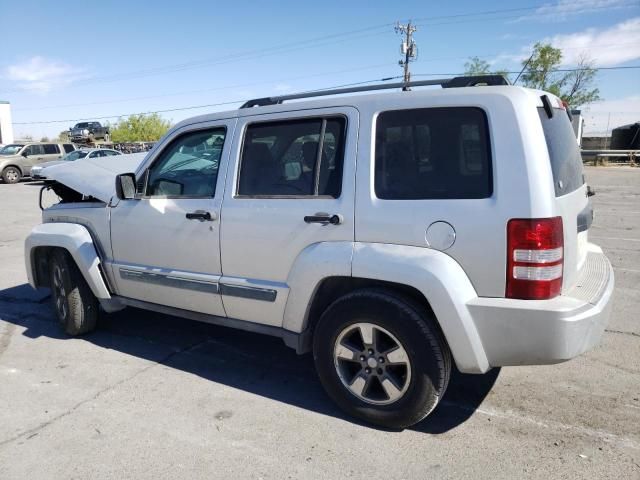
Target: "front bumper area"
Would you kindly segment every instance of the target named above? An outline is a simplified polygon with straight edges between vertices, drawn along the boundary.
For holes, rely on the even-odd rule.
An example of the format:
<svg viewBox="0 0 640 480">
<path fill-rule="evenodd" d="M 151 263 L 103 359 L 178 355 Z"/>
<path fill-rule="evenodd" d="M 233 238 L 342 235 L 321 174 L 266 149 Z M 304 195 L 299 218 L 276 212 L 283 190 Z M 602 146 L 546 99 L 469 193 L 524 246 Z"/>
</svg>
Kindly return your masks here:
<svg viewBox="0 0 640 480">
<path fill-rule="evenodd" d="M 467 303 L 483 345 L 489 363 L 492 367 L 516 365 L 534 365 L 558 363 L 576 357 L 596 345 L 600 340 L 608 322 L 614 285 L 614 274 L 610 263 L 599 247 L 589 244 L 589 252 L 576 284 L 565 294 L 550 300 L 539 301 L 498 298 L 478 298 Z"/>
</svg>

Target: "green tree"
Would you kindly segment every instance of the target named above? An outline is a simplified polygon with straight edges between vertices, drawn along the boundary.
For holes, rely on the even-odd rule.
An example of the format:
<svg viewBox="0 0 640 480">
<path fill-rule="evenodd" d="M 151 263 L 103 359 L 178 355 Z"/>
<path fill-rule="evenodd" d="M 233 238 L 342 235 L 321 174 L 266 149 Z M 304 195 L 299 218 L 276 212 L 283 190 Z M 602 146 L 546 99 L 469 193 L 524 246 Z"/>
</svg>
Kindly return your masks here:
<svg viewBox="0 0 640 480">
<path fill-rule="evenodd" d="M 557 71 L 562 61 L 562 51 L 548 44 L 538 42 L 534 46 L 533 54 L 529 60 L 521 62 L 525 70 L 522 77 L 522 82 L 525 86 L 550 92 L 559 97 L 573 107 L 577 107 L 591 103 L 600 99 L 598 88 L 592 88 L 595 80 L 596 72 L 593 61 L 585 55 L 580 57 L 576 68 L 569 72 L 561 72 Z"/>
<path fill-rule="evenodd" d="M 472 56 L 465 64 L 465 69 L 464 76 L 489 75 L 501 75 L 509 79 L 508 72 L 504 70 L 492 70 L 490 64 L 486 61 L 476 56 Z"/>
<path fill-rule="evenodd" d="M 67 130 L 60 132 L 57 137 L 57 140 L 61 142 L 70 142 L 69 131 Z"/>
<path fill-rule="evenodd" d="M 113 125 L 110 128 L 111 141 L 117 143 L 124 142 L 147 141 L 155 141 L 162 137 L 171 126 L 170 121 L 163 119 L 159 114 L 146 114 L 132 115 L 125 119 L 120 119 Z"/>
</svg>

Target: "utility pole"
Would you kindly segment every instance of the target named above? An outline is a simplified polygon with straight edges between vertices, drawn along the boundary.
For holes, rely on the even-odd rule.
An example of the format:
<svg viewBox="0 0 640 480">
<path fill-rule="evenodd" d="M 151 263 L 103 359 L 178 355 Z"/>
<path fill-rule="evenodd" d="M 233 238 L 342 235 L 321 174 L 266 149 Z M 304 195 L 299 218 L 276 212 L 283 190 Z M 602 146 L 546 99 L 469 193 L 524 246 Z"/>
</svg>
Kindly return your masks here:
<svg viewBox="0 0 640 480">
<path fill-rule="evenodd" d="M 395 32 L 404 36 L 401 46 L 401 53 L 405 58 L 399 61 L 399 65 L 403 68 L 404 74 L 403 76 L 405 85 L 402 91 L 406 91 L 410 90 L 409 84 L 411 76 L 409 69 L 409 63 L 413 61 L 417 58 L 417 46 L 413 39 L 413 33 L 418 29 L 412 24 L 410 19 L 407 25 L 397 22 L 395 28 Z"/>
</svg>

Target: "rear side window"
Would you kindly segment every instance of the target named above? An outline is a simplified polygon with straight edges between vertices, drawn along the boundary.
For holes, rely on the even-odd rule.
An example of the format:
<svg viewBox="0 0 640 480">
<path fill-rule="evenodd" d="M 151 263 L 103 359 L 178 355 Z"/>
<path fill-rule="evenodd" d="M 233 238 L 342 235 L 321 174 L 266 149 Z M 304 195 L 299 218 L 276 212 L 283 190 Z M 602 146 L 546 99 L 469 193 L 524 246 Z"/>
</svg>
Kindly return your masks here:
<svg viewBox="0 0 640 480">
<path fill-rule="evenodd" d="M 554 116 L 550 119 L 543 108 L 538 108 L 550 160 L 554 182 L 555 193 L 556 197 L 565 195 L 574 191 L 584 184 L 583 166 L 580 152 L 575 134 L 566 112 L 560 109 L 554 109 Z"/>
<path fill-rule="evenodd" d="M 56 154 L 60 153 L 58 145 L 54 144 L 45 144 L 43 145 L 44 149 L 44 153 L 47 154 Z"/>
<path fill-rule="evenodd" d="M 337 199 L 341 192 L 343 159 L 344 153 L 344 136 L 346 120 L 342 117 L 291 120 L 252 124 L 247 127 L 242 150 L 242 158 L 238 190 L 238 194 L 244 196 L 261 196 L 272 197 L 329 196 Z"/>
<path fill-rule="evenodd" d="M 393 200 L 424 199 L 473 199 L 490 197 L 492 193 L 492 179 L 491 156 L 486 115 L 482 109 L 471 107 L 447 107 L 390 111 L 381 113 L 378 117 L 376 129 L 375 168 L 375 193 L 378 198 Z"/>
</svg>

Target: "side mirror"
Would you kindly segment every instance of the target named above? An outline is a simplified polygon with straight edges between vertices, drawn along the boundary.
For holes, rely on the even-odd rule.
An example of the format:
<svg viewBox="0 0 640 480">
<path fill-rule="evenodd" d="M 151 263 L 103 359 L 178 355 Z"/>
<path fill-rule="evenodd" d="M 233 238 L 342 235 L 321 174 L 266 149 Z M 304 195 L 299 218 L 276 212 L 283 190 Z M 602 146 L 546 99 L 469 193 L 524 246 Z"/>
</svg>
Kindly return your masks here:
<svg viewBox="0 0 640 480">
<path fill-rule="evenodd" d="M 136 194 L 136 179 L 134 173 L 126 173 L 124 174 L 120 174 L 116 176 L 116 196 L 121 200 L 134 199 Z"/>
<path fill-rule="evenodd" d="M 26 158 L 28 157 L 28 153 L 26 149 L 25 151 L 22 152 L 21 155 Z"/>
</svg>

